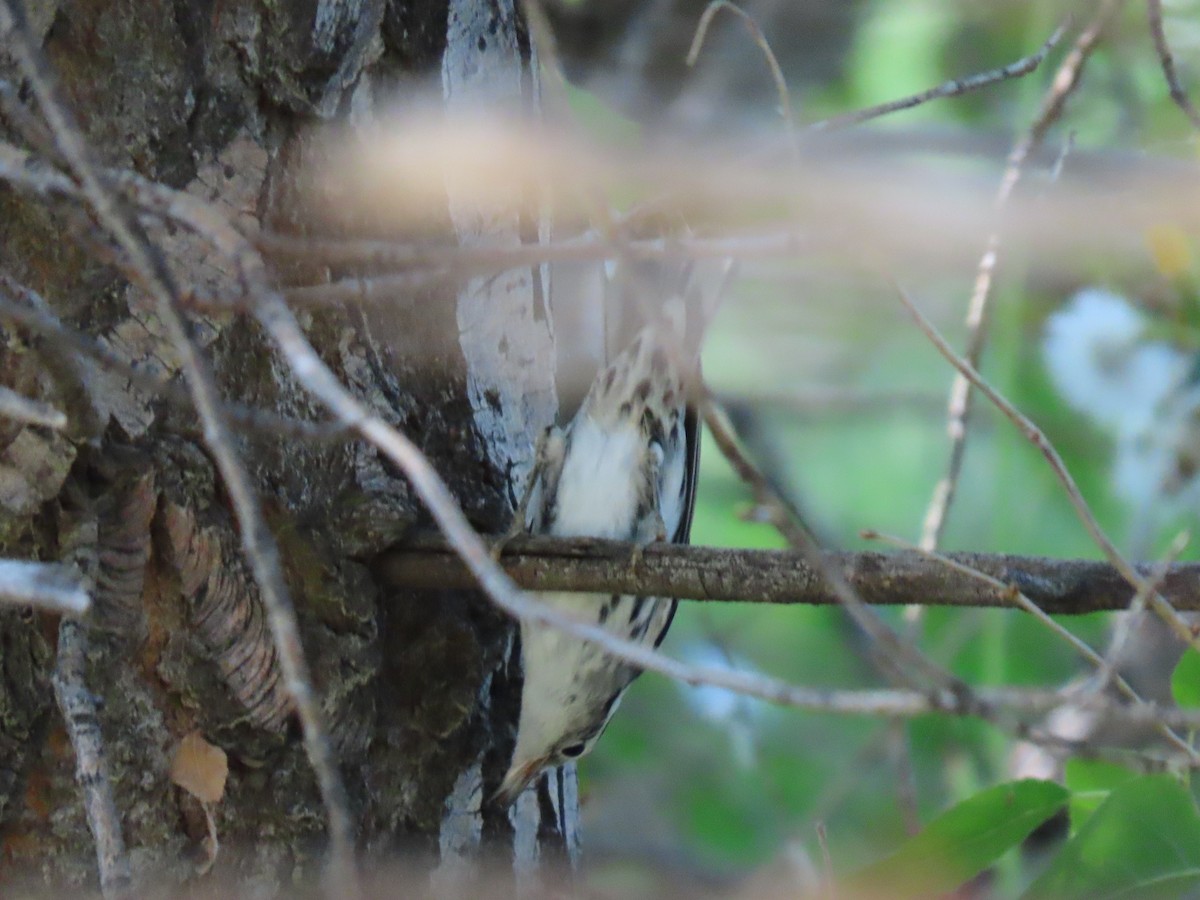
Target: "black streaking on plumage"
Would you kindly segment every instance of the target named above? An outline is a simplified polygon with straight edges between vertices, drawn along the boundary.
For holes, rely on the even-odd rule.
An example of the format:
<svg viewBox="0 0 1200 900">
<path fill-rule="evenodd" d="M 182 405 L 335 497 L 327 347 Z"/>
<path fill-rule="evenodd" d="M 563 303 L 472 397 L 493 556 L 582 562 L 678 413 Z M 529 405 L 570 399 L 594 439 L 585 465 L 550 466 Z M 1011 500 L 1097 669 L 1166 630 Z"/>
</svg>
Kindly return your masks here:
<svg viewBox="0 0 1200 900">
<path fill-rule="evenodd" d="M 664 536 L 675 543 L 689 540 L 700 448 L 698 412 L 689 401 L 689 383 L 699 372 L 698 339 L 703 323 L 690 322 L 692 291 L 668 301 L 654 323 L 641 330 L 614 361 L 596 377 L 577 414 L 563 429 L 554 429 L 554 450 L 545 454 L 535 478 L 528 524 L 531 531 L 559 536 L 589 536 L 648 543 Z M 603 732 L 620 699 L 640 669 L 604 652 L 600 647 L 538 623 L 523 621 L 521 630 L 525 672 L 521 712 L 512 764 L 496 797 L 500 803 L 510 803 L 541 770 L 584 755 Z M 545 593 L 539 599 L 560 611 L 592 621 L 626 639 L 658 647 L 671 624 L 678 603 L 671 598 Z"/>
</svg>

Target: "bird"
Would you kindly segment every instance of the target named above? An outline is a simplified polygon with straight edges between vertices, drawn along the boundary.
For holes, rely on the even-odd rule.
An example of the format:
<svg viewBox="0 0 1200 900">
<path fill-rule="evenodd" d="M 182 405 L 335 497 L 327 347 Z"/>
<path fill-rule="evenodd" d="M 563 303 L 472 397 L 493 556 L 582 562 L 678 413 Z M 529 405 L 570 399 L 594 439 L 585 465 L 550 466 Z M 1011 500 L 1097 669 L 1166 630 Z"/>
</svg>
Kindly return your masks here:
<svg viewBox="0 0 1200 900">
<path fill-rule="evenodd" d="M 540 437 L 528 489 L 515 517 L 531 533 L 562 537 L 595 537 L 632 542 L 640 548 L 656 541 L 688 542 L 694 503 L 700 444 L 699 414 L 690 396 L 699 371 L 697 323 L 687 317 L 710 318 L 712 309 L 697 301 L 698 288 L 685 286 L 693 273 L 688 267 L 677 290 L 610 364 L 596 375 L 575 416 L 563 427 L 552 426 Z M 494 798 L 503 808 L 511 804 L 543 770 L 582 758 L 594 747 L 640 669 L 610 655 L 594 643 L 578 639 L 548 625 L 522 620 L 520 629 L 524 677 L 516 739 L 511 764 Z M 538 599 L 559 610 L 589 620 L 622 637 L 658 648 L 671 624 L 678 602 L 672 598 L 545 592 Z"/>
</svg>

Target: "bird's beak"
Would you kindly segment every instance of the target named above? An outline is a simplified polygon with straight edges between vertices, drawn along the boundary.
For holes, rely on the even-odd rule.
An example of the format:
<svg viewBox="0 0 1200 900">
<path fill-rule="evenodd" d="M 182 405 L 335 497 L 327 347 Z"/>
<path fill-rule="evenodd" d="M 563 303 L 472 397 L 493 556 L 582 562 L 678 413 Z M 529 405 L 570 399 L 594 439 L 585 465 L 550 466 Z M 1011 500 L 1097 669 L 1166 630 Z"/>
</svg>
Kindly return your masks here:
<svg viewBox="0 0 1200 900">
<path fill-rule="evenodd" d="M 539 773 L 544 766 L 546 760 L 536 759 L 521 765 L 513 765 L 506 774 L 499 789 L 493 796 L 493 802 L 499 805 L 501 809 L 508 809 Z"/>
</svg>

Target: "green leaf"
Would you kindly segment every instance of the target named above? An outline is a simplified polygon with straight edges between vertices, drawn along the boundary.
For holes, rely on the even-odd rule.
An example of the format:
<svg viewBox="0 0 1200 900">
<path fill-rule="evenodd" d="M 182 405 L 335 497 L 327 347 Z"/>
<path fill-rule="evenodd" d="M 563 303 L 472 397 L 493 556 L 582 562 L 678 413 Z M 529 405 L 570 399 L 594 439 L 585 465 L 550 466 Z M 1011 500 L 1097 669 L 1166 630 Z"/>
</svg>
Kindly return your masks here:
<svg viewBox="0 0 1200 900">
<path fill-rule="evenodd" d="M 1021 841 L 1063 806 L 1068 796 L 1067 791 L 1056 783 L 1034 780 L 1023 780 L 986 789 L 944 812 L 892 855 L 866 868 L 849 879 L 847 894 L 926 897 L 948 892 L 969 880 Z"/>
<path fill-rule="evenodd" d="M 1200 655 L 1195 648 L 1189 647 L 1183 655 L 1174 670 L 1171 683 L 1172 693 L 1177 705 L 1183 708 L 1200 708 Z"/>
<path fill-rule="evenodd" d="M 1073 836 L 1080 830 L 1095 811 L 1106 801 L 1113 790 L 1121 785 L 1138 778 L 1137 773 L 1117 764 L 1094 760 L 1075 759 L 1067 760 L 1065 771 L 1065 782 L 1071 794 L 1069 802 L 1070 831 Z"/>
<path fill-rule="evenodd" d="M 1183 896 L 1187 890 L 1200 887 L 1200 817 L 1186 789 L 1170 775 L 1142 776 L 1115 788 L 1025 894 L 1026 900 L 1039 898 L 1104 900 L 1108 898 L 1162 898 Z"/>
</svg>

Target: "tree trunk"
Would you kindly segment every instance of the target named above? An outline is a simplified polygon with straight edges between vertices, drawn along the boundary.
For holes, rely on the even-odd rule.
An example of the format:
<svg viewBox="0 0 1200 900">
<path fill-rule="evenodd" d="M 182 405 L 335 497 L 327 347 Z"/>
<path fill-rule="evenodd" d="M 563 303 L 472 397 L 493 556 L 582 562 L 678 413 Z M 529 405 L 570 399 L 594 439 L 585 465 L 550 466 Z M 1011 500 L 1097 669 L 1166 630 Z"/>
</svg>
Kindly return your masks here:
<svg viewBox="0 0 1200 900">
<path fill-rule="evenodd" d="M 66 432 L 0 420 L 0 519 L 5 557 L 71 561 L 93 589 L 83 677 L 94 704 L 133 882 L 174 884 L 203 877 L 274 893 L 315 878 L 325 841 L 325 814 L 296 729 L 259 596 L 240 551 L 230 508 L 188 405 L 6 322 L 0 360 L 3 385 L 67 412 Z M 262 426 L 239 429 L 239 452 L 256 480 L 263 512 L 279 543 L 320 703 L 351 797 L 360 851 L 368 865 L 403 851 L 409 863 L 454 873 L 486 847 L 526 869 L 547 854 L 573 861 L 577 846 L 574 770 L 552 773 L 506 814 L 480 804 L 498 783 L 510 755 L 521 687 L 514 626 L 475 591 L 398 592 L 377 579 L 372 560 L 427 517 L 404 478 L 371 446 L 344 438 L 316 442 Z M 294 3 L 101 0 L 36 4 L 28 13 L 89 142 L 102 160 L 214 200 L 232 216 L 300 234 L 394 236 L 355 212 L 320 205 L 306 180 L 328 123 L 368 118 L 423 77 L 441 78 L 447 106 L 469 105 L 483 83 L 499 103 L 536 109 L 536 66 L 512 0 Z M 303 323 L 322 358 L 380 415 L 417 441 L 480 529 L 503 530 L 531 458 L 534 435 L 557 415 L 547 273 L 536 269 L 392 298 L 365 307 L 312 310 Z M 57 618 L 10 609 L 0 613 L 0 885 L 97 885 L 96 850 L 75 773 L 75 752 L 54 700 Z M 91 228 L 78 214 L 0 190 L 0 269 L 37 292 L 56 316 L 142 370 L 177 381 L 177 358 L 146 294 L 78 247 L 68 235 Z M 192 322 L 226 400 L 293 419 L 325 419 L 251 320 L 230 315 L 196 315 Z M 535 241 L 547 227 L 478 208 L 448 185 L 443 234 L 449 240 Z M 233 278 L 197 239 L 177 233 L 164 246 L 187 288 L 228 295 Z M 228 778 L 216 803 L 179 774 L 189 758 L 180 746 L 228 763 Z M 285 284 L 311 284 L 328 270 L 288 261 L 276 270 Z M 19 84 L 19 75 L 0 52 L 0 76 Z"/>
</svg>

